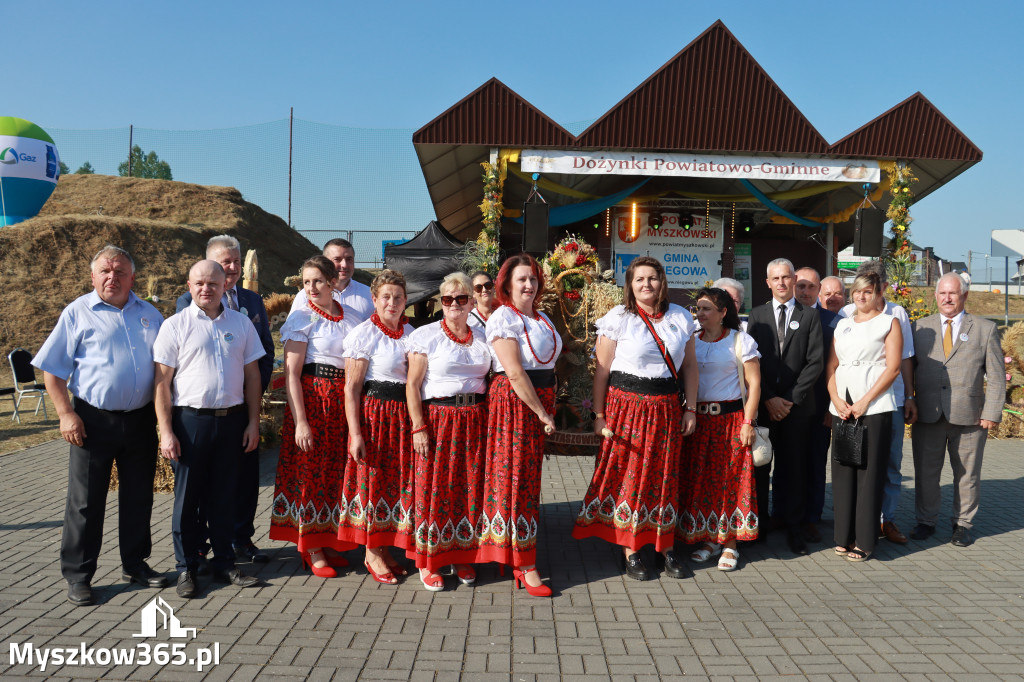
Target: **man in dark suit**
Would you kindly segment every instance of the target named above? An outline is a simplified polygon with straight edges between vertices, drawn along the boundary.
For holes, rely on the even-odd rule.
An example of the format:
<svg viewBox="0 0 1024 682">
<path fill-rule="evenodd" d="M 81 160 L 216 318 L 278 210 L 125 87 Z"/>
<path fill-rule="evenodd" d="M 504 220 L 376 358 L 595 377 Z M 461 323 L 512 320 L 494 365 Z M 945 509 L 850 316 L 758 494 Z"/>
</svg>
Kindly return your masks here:
<svg viewBox="0 0 1024 682">
<path fill-rule="evenodd" d="M 830 402 L 827 389 L 827 379 L 823 370 L 816 383 L 814 392 L 816 405 L 810 435 L 811 441 L 809 459 L 810 466 L 807 490 L 805 524 L 802 530 L 803 538 L 808 542 L 821 542 L 821 536 L 816 524 L 820 523 L 824 505 L 827 456 L 831 440 L 831 415 L 828 409 Z M 826 358 L 832 345 L 835 327 L 839 319 L 837 314 L 819 305 L 819 295 L 821 288 L 820 274 L 814 268 L 804 267 L 796 271 L 795 299 L 805 307 L 816 309 L 819 315 L 823 336 L 823 353 Z"/>
<path fill-rule="evenodd" d="M 220 264 L 226 276 L 222 301 L 225 308 L 241 312 L 253 322 L 266 355 L 258 360 L 262 388 L 261 393 L 266 391 L 269 384 L 274 362 L 275 348 L 263 299 L 259 294 L 237 285 L 242 269 L 240 245 L 236 238 L 227 235 L 220 235 L 209 239 L 205 257 Z M 259 481 L 259 450 L 243 454 L 237 469 L 239 475 L 235 496 L 236 509 L 234 547 L 238 559 L 263 563 L 268 561 L 268 557 L 252 541 L 255 531 L 254 521 L 258 503 Z M 180 312 L 192 303 L 191 293 L 185 293 L 176 302 L 176 312 Z M 200 509 L 199 519 L 205 526 L 205 516 Z"/>
<path fill-rule="evenodd" d="M 914 386 L 918 407 L 917 421 L 911 429 L 915 476 L 915 502 L 917 525 L 910 536 L 921 541 L 934 534 L 941 503 L 940 477 L 947 449 L 953 473 L 953 507 L 951 544 L 964 548 L 973 542 L 970 533 L 979 503 L 982 461 L 988 430 L 1000 422 L 1005 399 L 1005 369 L 997 327 L 992 321 L 965 313 L 964 307 L 968 294 L 966 282 L 953 272 L 939 279 L 935 295 L 939 312 L 913 322 L 916 366 Z"/>
<path fill-rule="evenodd" d="M 824 366 L 822 329 L 819 314 L 795 300 L 795 269 L 789 260 L 780 258 L 769 262 L 767 269 L 767 282 L 774 300 L 751 310 L 747 332 L 756 340 L 761 357 L 761 399 L 759 419 L 768 423 L 774 454 L 775 511 L 779 521 L 787 526 L 789 547 L 796 554 L 807 554 L 806 544 L 800 531 L 806 516 L 810 442 L 808 437 L 815 413 L 814 388 Z M 760 522 L 768 517 L 769 464 L 755 471 Z"/>
</svg>

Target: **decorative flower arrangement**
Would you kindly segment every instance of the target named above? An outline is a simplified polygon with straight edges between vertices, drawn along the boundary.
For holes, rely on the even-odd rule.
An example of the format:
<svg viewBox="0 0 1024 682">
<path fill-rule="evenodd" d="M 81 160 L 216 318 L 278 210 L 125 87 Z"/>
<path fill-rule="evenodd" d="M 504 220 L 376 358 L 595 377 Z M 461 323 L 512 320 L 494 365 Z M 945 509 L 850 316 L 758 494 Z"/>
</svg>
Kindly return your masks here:
<svg viewBox="0 0 1024 682">
<path fill-rule="evenodd" d="M 933 312 L 924 303 L 923 299 L 915 297 L 909 285 L 919 265 L 911 259 L 910 231 L 909 227 L 913 220 L 910 214 L 910 208 L 914 196 L 910 189 L 911 185 L 918 180 L 907 163 L 895 163 L 884 166 L 891 179 L 890 192 L 893 197 L 885 214 L 890 221 L 890 236 L 887 253 L 883 257 L 891 289 L 888 293 L 888 299 L 904 308 L 913 321 Z"/>
<path fill-rule="evenodd" d="M 571 270 L 583 270 L 592 274 L 598 271 L 598 261 L 596 250 L 579 236 L 569 235 L 563 239 L 545 259 L 545 264 L 554 278 L 564 275 L 560 280 L 561 287 L 566 298 L 573 301 L 581 301 L 581 292 L 586 285 L 586 275 L 582 272 L 576 273 Z"/>
<path fill-rule="evenodd" d="M 507 162 L 502 157 L 495 165 L 486 162 L 480 163 L 484 170 L 482 178 L 484 184 L 483 193 L 483 200 L 479 207 L 482 213 L 483 228 L 476 240 L 467 242 L 464 248 L 462 263 L 464 269 L 470 272 L 481 270 L 493 277 L 498 274 L 499 236 L 503 210 L 503 188 L 507 171 Z"/>
</svg>

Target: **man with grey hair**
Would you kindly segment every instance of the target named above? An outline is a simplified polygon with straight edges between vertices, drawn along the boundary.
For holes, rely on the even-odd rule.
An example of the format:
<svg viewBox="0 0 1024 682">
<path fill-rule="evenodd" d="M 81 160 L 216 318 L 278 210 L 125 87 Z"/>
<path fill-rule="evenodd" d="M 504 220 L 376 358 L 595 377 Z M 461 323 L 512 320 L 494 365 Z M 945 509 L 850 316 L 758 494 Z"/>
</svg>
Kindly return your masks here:
<svg viewBox="0 0 1024 682">
<path fill-rule="evenodd" d="M 151 519 L 157 444 L 153 394 L 153 347 L 163 320 L 158 310 L 132 293 L 136 266 L 127 251 L 108 244 L 91 261 L 91 282 L 95 290 L 75 300 L 63 310 L 57 324 L 31 363 L 44 372 L 44 384 L 59 414 L 61 436 L 70 444 L 68 488 L 60 552 L 61 572 L 69 584 L 68 600 L 75 605 L 90 605 L 94 601 L 91 586 L 101 548 L 107 492 L 113 461 L 118 467 L 119 541 L 123 580 L 159 589 L 167 580 L 145 563 L 151 552 Z"/>
<path fill-rule="evenodd" d="M 789 548 L 796 554 L 807 554 L 806 543 L 802 535 L 807 503 L 806 494 L 809 465 L 809 433 L 815 410 L 814 388 L 824 365 L 824 353 L 820 318 L 816 310 L 808 308 L 795 299 L 795 270 L 790 260 L 779 258 L 767 265 L 767 283 L 772 293 L 772 301 L 753 309 L 750 314 L 748 332 L 757 343 L 761 358 L 761 401 L 758 418 L 769 425 L 770 439 L 774 450 L 775 484 L 774 510 L 779 522 L 787 526 Z M 768 521 L 770 464 L 756 469 L 758 522 Z"/>
<path fill-rule="evenodd" d="M 912 439 L 915 475 L 915 507 L 917 524 L 911 535 L 916 540 L 923 540 L 934 534 L 941 503 L 940 477 L 947 449 L 953 473 L 953 507 L 951 544 L 964 548 L 973 542 L 970 533 L 979 503 L 981 467 L 988 430 L 1000 422 L 1005 398 L 1005 371 L 998 330 L 993 322 L 964 312 L 969 287 L 959 275 L 949 272 L 938 280 L 935 296 L 939 312 L 915 321 L 913 329 L 917 365 L 913 385 L 919 403 L 917 422 L 913 425 Z"/>
<path fill-rule="evenodd" d="M 845 286 L 840 278 L 835 276 L 828 276 L 821 280 L 821 287 L 819 293 L 819 305 L 833 313 L 838 314 L 846 302 L 846 297 Z"/>
<path fill-rule="evenodd" d="M 892 385 L 897 407 L 892 423 L 887 472 L 883 490 L 879 534 L 895 544 L 906 544 L 907 538 L 895 522 L 902 481 L 901 470 L 905 424 L 913 424 L 917 416 L 917 407 L 909 387 L 913 385 L 913 373 L 914 342 L 909 316 L 901 306 L 883 298 L 889 289 L 887 272 L 884 263 L 879 260 L 861 262 L 856 274 L 876 274 L 882 283 L 883 297 L 878 299 L 879 310 L 892 316 L 900 322 L 903 339 L 900 374 Z M 851 303 L 839 311 L 839 317 L 853 317 L 857 307 Z"/>
<path fill-rule="evenodd" d="M 258 363 L 263 394 L 269 385 L 274 362 L 275 348 L 263 299 L 259 294 L 239 286 L 238 281 L 242 272 L 242 262 L 240 244 L 235 237 L 228 235 L 218 235 L 207 241 L 206 258 L 219 264 L 225 272 L 224 294 L 221 301 L 225 308 L 240 312 L 249 318 L 255 328 L 265 353 Z M 238 558 L 263 563 L 270 558 L 256 546 L 252 539 L 255 533 L 255 517 L 258 505 L 259 481 L 259 449 L 245 454 L 237 469 L 239 477 L 236 490 L 235 531 L 233 542 Z M 192 301 L 191 293 L 187 292 L 177 299 L 176 312 L 180 312 L 188 307 Z M 199 515 L 199 523 L 205 525 L 205 516 L 201 511 Z M 201 548 L 205 556 L 205 542 Z"/>
<path fill-rule="evenodd" d="M 732 299 L 736 306 L 736 311 L 740 318 L 740 327 L 742 331 L 746 331 L 747 325 L 747 315 L 740 313 L 743 307 L 745 290 L 744 284 L 735 279 L 727 277 L 722 277 L 713 282 L 712 287 L 721 289 L 727 292 Z"/>
</svg>

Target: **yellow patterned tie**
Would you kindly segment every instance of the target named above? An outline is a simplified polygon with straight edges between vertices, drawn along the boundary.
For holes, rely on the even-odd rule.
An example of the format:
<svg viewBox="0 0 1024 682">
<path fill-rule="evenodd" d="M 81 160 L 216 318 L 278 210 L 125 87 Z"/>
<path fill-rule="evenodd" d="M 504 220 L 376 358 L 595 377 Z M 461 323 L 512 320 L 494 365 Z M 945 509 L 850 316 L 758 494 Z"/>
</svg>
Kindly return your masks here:
<svg viewBox="0 0 1024 682">
<path fill-rule="evenodd" d="M 953 345 L 952 332 L 952 320 L 950 319 L 945 320 L 946 327 L 943 338 L 943 347 L 944 355 L 948 358 L 952 350 Z"/>
</svg>

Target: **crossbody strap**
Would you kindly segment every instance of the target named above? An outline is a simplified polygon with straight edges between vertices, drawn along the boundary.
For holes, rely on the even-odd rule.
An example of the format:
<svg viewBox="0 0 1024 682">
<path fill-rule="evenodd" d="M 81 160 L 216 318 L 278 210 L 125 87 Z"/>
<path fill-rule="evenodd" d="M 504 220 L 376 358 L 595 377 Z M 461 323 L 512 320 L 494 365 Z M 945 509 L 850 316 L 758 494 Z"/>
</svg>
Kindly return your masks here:
<svg viewBox="0 0 1024 682">
<path fill-rule="evenodd" d="M 654 338 L 661 354 L 668 367 L 673 378 L 678 381 L 678 374 L 671 356 L 663 341 L 656 332 L 651 322 L 646 315 L 638 312 L 639 317 L 641 318 Z"/>
<path fill-rule="evenodd" d="M 741 390 L 741 396 L 745 406 L 747 393 L 745 386 L 745 380 L 743 372 L 743 366 L 740 333 L 737 331 L 735 335 L 734 350 L 739 382 Z"/>
</svg>

